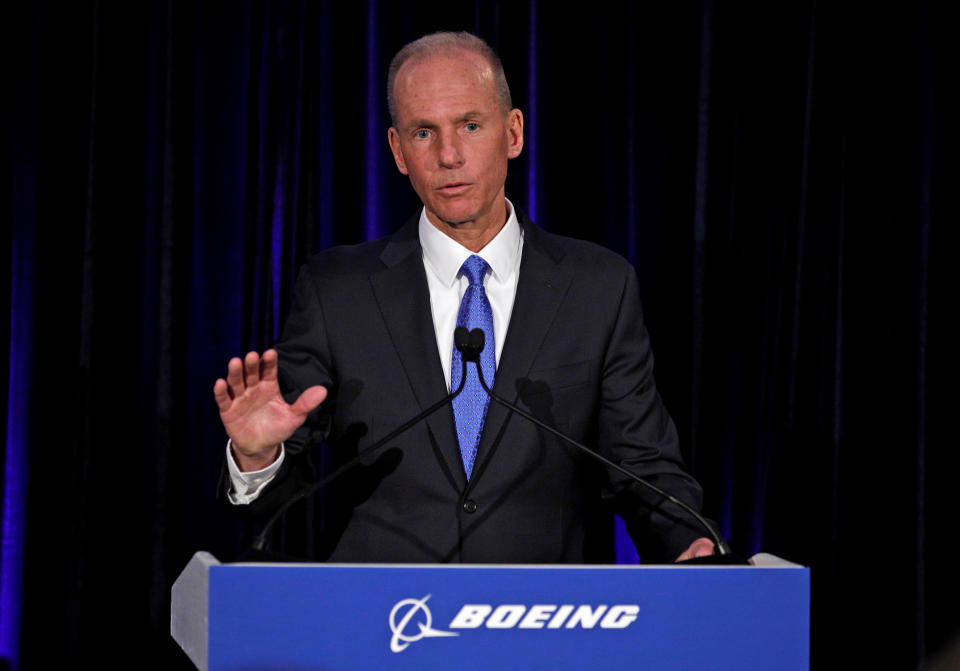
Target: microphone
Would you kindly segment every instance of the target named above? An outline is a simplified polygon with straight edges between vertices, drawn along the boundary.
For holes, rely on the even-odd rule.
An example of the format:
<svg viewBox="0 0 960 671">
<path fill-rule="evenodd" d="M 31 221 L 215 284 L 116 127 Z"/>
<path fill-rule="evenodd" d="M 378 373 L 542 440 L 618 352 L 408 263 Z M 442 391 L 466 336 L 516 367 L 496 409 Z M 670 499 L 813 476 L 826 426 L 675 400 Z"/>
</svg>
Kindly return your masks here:
<svg viewBox="0 0 960 671">
<path fill-rule="evenodd" d="M 468 337 L 455 338 L 455 342 L 461 351 L 464 364 L 469 360 L 475 362 L 481 386 L 491 399 L 576 448 L 602 464 L 617 471 L 676 505 L 693 517 L 708 533 L 715 545 L 715 555 L 732 557 L 733 553 L 729 545 L 699 513 L 686 503 L 669 493 L 594 451 L 558 430 L 551 427 L 524 410 L 495 394 L 486 384 L 479 358 L 485 343 L 485 333 L 481 328 L 471 330 Z M 463 327 L 458 327 L 456 331 L 467 330 Z M 461 350 L 461 342 L 465 343 Z"/>
<path fill-rule="evenodd" d="M 459 326 L 455 328 L 454 339 L 455 346 L 460 352 L 464 362 L 471 361 L 477 362 L 479 367 L 479 357 L 484 347 L 485 335 L 481 328 L 476 329 L 469 331 L 463 326 Z"/>
<path fill-rule="evenodd" d="M 294 504 L 312 495 L 329 484 L 358 463 L 367 455 L 382 447 L 420 422 L 457 397 L 463 390 L 467 375 L 467 358 L 463 357 L 461 379 L 456 389 L 373 444 L 361 450 L 352 458 L 325 477 L 305 488 L 285 502 L 269 519 L 263 529 L 254 539 L 252 549 L 257 552 L 263 551 L 269 533 L 272 528 Z M 455 344 L 458 349 L 471 347 L 470 335 L 465 328 L 459 326 L 455 333 Z M 476 351 L 476 357 L 483 348 L 483 332 L 479 331 L 481 336 L 479 347 Z"/>
</svg>

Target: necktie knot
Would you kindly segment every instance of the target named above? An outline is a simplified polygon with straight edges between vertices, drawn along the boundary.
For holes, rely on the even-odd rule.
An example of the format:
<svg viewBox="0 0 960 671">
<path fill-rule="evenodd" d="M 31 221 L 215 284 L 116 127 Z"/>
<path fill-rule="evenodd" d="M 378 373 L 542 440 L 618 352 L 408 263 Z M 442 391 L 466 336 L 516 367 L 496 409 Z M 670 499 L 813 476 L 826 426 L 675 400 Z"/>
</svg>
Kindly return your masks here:
<svg viewBox="0 0 960 671">
<path fill-rule="evenodd" d="M 465 260 L 460 269 L 460 273 L 467 278 L 471 286 L 479 285 L 482 288 L 484 276 L 489 268 L 488 264 L 484 259 L 477 255 L 472 255 Z"/>
</svg>

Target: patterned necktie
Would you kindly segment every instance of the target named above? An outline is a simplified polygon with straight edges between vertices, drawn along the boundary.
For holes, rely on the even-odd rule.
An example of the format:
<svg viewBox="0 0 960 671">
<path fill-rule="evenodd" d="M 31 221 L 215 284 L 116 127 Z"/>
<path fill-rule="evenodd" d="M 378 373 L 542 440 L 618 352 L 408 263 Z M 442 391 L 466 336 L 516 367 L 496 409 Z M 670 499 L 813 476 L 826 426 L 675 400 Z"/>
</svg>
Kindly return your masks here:
<svg viewBox="0 0 960 671">
<path fill-rule="evenodd" d="M 465 260 L 459 272 L 469 280 L 469 285 L 464 294 L 458 311 L 457 326 L 463 326 L 470 330 L 481 328 L 485 333 L 485 345 L 480 357 L 485 382 L 491 389 L 494 383 L 495 363 L 495 346 L 492 309 L 483 287 L 483 281 L 489 266 L 481 257 L 474 255 Z M 489 402 L 489 398 L 478 380 L 476 366 L 468 363 L 466 380 L 462 393 L 453 400 L 454 419 L 466 476 L 470 479 Z M 451 389 L 456 389 L 460 384 L 462 364 L 461 354 L 454 346 L 451 373 Z"/>
</svg>

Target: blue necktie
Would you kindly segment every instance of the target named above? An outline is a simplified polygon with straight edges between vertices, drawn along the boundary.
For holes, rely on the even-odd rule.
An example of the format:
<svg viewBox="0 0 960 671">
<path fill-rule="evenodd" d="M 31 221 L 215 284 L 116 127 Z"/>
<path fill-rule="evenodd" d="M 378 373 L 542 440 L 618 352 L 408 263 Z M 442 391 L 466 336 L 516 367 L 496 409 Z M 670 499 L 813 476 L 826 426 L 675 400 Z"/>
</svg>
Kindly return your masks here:
<svg viewBox="0 0 960 671">
<path fill-rule="evenodd" d="M 465 260 L 459 272 L 469 280 L 469 285 L 464 294 L 458 311 L 457 326 L 463 326 L 470 330 L 481 328 L 485 333 L 485 345 L 480 357 L 485 382 L 491 389 L 494 383 L 495 363 L 495 346 L 492 309 L 483 287 L 483 282 L 489 266 L 481 257 L 474 255 Z M 478 379 L 476 366 L 468 363 L 466 380 L 462 393 L 453 400 L 454 419 L 462 458 L 467 479 L 471 477 L 489 400 Z M 451 373 L 451 388 L 456 389 L 461 381 L 462 358 L 460 352 L 454 346 Z"/>
</svg>

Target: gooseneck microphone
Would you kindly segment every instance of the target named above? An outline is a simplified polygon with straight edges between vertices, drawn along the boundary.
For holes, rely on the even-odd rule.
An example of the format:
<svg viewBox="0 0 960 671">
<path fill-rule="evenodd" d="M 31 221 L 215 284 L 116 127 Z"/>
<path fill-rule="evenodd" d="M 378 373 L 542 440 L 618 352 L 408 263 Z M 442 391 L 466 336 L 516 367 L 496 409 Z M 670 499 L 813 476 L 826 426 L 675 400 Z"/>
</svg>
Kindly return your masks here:
<svg viewBox="0 0 960 671">
<path fill-rule="evenodd" d="M 468 333 L 466 328 L 461 326 L 455 330 L 455 344 L 460 351 L 464 362 L 471 361 L 477 366 L 478 378 L 483 389 L 494 401 L 576 448 L 598 462 L 617 471 L 681 508 L 699 522 L 715 543 L 715 555 L 730 556 L 732 552 L 728 544 L 700 514 L 686 503 L 616 463 L 606 458 L 556 429 L 546 424 L 532 415 L 494 393 L 486 384 L 480 362 L 480 356 L 485 344 L 485 332 L 477 327 Z"/>
<path fill-rule="evenodd" d="M 325 477 L 308 486 L 286 501 L 270 518 L 262 530 L 254 539 L 252 550 L 263 551 L 269 533 L 276 522 L 296 503 L 308 497 L 329 484 L 358 463 L 364 457 L 382 447 L 420 422 L 457 397 L 463 390 L 467 375 L 467 358 L 463 357 L 461 377 L 458 387 L 449 394 L 409 420 L 373 444 L 361 450 L 352 458 Z M 464 327 L 461 334 L 459 328 L 455 334 L 455 346 L 459 349 L 471 347 L 469 335 Z"/>
</svg>

